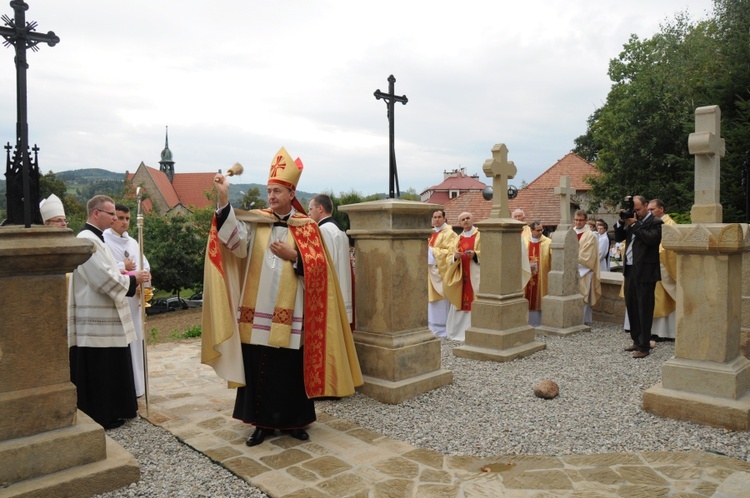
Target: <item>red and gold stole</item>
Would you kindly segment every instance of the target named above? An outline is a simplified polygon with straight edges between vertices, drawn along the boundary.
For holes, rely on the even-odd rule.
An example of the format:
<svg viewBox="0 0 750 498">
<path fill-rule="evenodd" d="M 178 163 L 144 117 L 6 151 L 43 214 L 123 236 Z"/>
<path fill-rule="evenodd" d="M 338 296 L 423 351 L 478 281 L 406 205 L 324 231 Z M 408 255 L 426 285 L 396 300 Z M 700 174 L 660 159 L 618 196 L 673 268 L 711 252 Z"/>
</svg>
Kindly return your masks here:
<svg viewBox="0 0 750 498">
<path fill-rule="evenodd" d="M 469 237 L 459 236 L 458 250 L 462 253 L 462 262 L 461 266 L 462 272 L 462 286 L 461 311 L 470 311 L 472 303 L 474 299 L 474 293 L 471 278 L 471 264 L 473 257 L 464 253 L 469 250 L 474 250 L 476 237 L 478 232 L 476 231 Z"/>
<path fill-rule="evenodd" d="M 541 298 L 539 284 L 539 272 L 541 264 L 540 257 L 540 242 L 534 242 L 529 239 L 528 248 L 528 253 L 529 263 L 537 263 L 537 271 L 531 275 L 526 287 L 525 293 L 525 297 L 529 302 L 529 309 L 534 311 L 541 310 Z"/>
</svg>

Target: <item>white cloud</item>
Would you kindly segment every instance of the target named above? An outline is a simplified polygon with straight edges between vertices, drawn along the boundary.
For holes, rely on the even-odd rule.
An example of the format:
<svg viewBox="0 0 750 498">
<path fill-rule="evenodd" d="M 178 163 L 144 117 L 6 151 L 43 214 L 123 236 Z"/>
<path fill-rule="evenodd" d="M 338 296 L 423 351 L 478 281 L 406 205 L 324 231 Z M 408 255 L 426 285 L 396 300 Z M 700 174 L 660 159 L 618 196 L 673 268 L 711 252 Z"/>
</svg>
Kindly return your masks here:
<svg viewBox="0 0 750 498">
<path fill-rule="evenodd" d="M 687 7 L 699 19 L 711 8 L 712 0 L 634 0 L 630 2 L 533 0 L 515 3 L 382 0 L 373 4 L 340 0 L 267 2 L 200 1 L 160 1 L 100 2 L 32 0 L 26 18 L 38 22 L 37 32 L 56 31 L 61 44 L 28 55 L 30 141 L 41 145 L 40 161 L 43 172 L 96 166 L 115 171 L 134 170 L 141 161 L 157 167 L 167 124 L 177 171 L 210 171 L 242 161 L 247 171 L 242 181 L 265 182 L 269 159 L 281 144 L 307 164 L 300 189 L 383 193 L 388 187 L 388 129 L 385 104 L 372 96 L 376 88 L 387 92 L 389 73 L 396 76 L 396 94 L 406 94 L 410 103 L 396 106 L 396 151 L 401 189 L 422 189 L 440 181 L 443 170 L 462 166 L 483 177 L 481 166 L 495 143 L 505 142 L 519 170 L 517 178 L 530 181 L 573 148 L 573 140 L 585 131 L 587 117 L 605 100 L 610 84 L 606 74 L 609 60 L 617 56 L 631 33 L 650 38 L 664 20 Z M 12 142 L 15 134 L 15 78 L 12 49 L 5 48 L 0 75 L 0 140 Z M 0 13 L 13 15 L 8 5 Z"/>
</svg>

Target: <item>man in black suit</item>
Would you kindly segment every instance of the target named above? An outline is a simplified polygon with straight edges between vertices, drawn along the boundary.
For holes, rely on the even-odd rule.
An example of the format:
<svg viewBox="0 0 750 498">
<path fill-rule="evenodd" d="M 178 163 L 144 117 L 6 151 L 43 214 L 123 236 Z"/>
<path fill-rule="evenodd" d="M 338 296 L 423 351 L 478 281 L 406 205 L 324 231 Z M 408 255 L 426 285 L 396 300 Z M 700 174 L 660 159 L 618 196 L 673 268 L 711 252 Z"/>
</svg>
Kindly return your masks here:
<svg viewBox="0 0 750 498">
<path fill-rule="evenodd" d="M 634 352 L 633 358 L 644 358 L 649 355 L 654 306 L 654 292 L 657 281 L 661 280 L 660 270 L 659 247 L 661 240 L 661 229 L 662 221 L 651 214 L 648 210 L 648 201 L 642 196 L 633 196 L 633 217 L 621 210 L 621 218 L 614 226 L 616 242 L 626 241 L 624 261 L 625 293 L 626 308 L 630 319 L 630 332 L 633 344 L 624 350 Z"/>
</svg>

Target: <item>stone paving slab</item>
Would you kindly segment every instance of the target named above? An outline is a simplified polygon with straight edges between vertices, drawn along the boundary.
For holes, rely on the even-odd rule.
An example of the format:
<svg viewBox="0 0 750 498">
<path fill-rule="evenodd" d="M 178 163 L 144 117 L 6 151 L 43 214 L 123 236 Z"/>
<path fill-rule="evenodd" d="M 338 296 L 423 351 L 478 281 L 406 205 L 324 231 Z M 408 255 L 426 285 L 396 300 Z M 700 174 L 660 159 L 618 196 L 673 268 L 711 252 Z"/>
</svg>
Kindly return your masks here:
<svg viewBox="0 0 750 498">
<path fill-rule="evenodd" d="M 309 430 L 310 440 L 303 442 L 281 434 L 268 438 L 260 445 L 251 448 L 243 444 L 254 428 L 231 418 L 235 394 L 209 367 L 200 364 L 200 341 L 186 341 L 149 346 L 149 414 L 142 405 L 140 415 L 171 432 L 182 441 L 274 497 L 293 498 L 337 497 L 378 498 L 427 497 L 466 498 L 495 496 L 518 497 L 654 497 L 750 497 L 750 463 L 704 452 L 656 452 L 553 456 L 543 455 L 499 455 L 494 457 L 446 456 L 434 451 L 417 447 L 362 428 L 355 423 L 318 412 L 318 420 Z"/>
</svg>

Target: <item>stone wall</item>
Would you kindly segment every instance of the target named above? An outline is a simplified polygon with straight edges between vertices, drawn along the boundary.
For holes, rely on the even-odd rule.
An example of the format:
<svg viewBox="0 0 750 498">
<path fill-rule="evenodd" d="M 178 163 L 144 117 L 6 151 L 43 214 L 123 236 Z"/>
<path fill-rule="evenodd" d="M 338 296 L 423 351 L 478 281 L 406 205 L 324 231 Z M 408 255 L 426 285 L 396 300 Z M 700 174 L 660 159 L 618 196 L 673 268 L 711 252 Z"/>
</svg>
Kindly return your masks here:
<svg viewBox="0 0 750 498">
<path fill-rule="evenodd" d="M 625 303 L 624 298 L 620 297 L 620 292 L 623 281 L 623 277 L 621 273 L 615 272 L 601 272 L 601 278 L 602 296 L 595 306 L 593 306 L 593 318 L 597 321 L 602 321 L 623 324 L 625 315 Z"/>
</svg>

